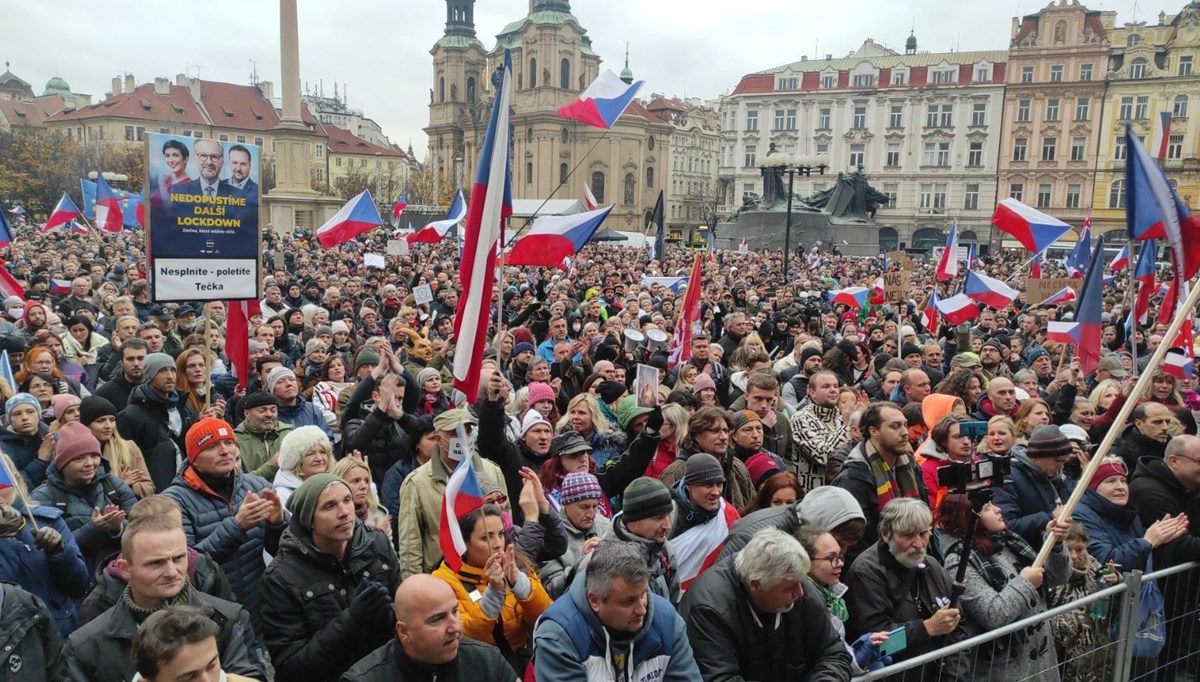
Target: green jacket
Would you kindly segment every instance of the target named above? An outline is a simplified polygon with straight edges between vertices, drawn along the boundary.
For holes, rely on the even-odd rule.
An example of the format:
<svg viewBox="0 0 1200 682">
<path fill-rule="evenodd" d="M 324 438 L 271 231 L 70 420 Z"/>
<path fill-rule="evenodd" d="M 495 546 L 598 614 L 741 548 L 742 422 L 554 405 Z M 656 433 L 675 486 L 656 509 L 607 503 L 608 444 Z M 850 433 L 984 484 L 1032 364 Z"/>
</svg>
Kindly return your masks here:
<svg viewBox="0 0 1200 682">
<path fill-rule="evenodd" d="M 271 460 L 278 452 L 283 439 L 294 427 L 290 424 L 278 422 L 272 432 L 260 433 L 249 430 L 244 419 L 235 429 L 235 437 L 239 446 L 243 472 L 259 476 L 269 481 L 273 480 L 278 470 L 278 465 Z"/>
</svg>

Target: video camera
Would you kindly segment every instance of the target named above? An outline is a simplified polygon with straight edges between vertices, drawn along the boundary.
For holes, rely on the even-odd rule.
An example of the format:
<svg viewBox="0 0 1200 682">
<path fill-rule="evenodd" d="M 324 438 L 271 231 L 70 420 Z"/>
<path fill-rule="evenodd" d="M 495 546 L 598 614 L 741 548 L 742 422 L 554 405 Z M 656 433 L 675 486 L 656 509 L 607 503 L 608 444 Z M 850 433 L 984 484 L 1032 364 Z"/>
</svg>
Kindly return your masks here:
<svg viewBox="0 0 1200 682">
<path fill-rule="evenodd" d="M 1011 458 L 1007 456 L 995 456 L 982 453 L 969 462 L 953 462 L 938 468 L 938 484 L 957 494 L 991 488 L 1003 483 L 1011 471 Z M 988 425 L 987 421 L 965 421 L 958 424 L 958 435 L 968 437 L 974 441 L 978 441 L 987 435 Z"/>
</svg>

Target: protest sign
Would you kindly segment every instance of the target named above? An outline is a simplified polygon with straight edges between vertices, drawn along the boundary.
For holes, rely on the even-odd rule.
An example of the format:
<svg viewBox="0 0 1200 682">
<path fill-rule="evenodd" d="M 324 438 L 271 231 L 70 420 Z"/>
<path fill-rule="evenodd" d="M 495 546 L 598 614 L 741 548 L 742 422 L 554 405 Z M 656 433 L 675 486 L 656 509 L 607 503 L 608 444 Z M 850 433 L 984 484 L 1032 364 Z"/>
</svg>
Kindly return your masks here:
<svg viewBox="0 0 1200 682">
<path fill-rule="evenodd" d="M 1081 290 L 1083 278 L 1039 278 L 1026 280 L 1026 302 L 1031 305 L 1036 305 L 1050 296 L 1058 292 L 1065 287 L 1072 287 L 1078 294 Z"/>
<path fill-rule="evenodd" d="M 901 271 L 886 273 L 882 275 L 884 282 L 884 298 L 886 302 L 897 303 L 906 301 L 911 297 L 910 286 L 910 273 L 901 269 Z"/>
<path fill-rule="evenodd" d="M 380 254 L 373 254 L 369 253 L 363 255 L 363 266 L 368 267 L 385 268 L 386 264 L 386 261 L 384 256 Z"/>
<path fill-rule="evenodd" d="M 427 284 L 423 284 L 414 288 L 412 292 L 415 300 L 416 304 L 421 305 L 432 302 L 433 298 L 431 287 Z"/>
<path fill-rule="evenodd" d="M 387 241 L 387 255 L 399 255 L 403 256 L 411 253 L 406 239 L 392 239 Z"/>
</svg>

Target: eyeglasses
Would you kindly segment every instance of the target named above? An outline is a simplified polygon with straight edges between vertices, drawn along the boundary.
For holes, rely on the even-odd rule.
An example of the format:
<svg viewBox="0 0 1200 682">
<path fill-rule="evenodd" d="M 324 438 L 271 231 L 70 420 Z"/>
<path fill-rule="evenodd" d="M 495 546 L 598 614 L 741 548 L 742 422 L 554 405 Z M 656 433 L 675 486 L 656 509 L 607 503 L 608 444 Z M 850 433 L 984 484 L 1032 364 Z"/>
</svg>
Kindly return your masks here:
<svg viewBox="0 0 1200 682">
<path fill-rule="evenodd" d="M 845 555 L 838 555 L 832 554 L 824 557 L 817 557 L 816 560 L 821 561 L 827 561 L 833 567 L 846 564 Z"/>
<path fill-rule="evenodd" d="M 218 160 L 222 159 L 223 155 L 219 153 L 216 154 L 201 153 L 197 154 L 199 159 L 207 161 Z"/>
<path fill-rule="evenodd" d="M 491 498 L 484 499 L 486 503 L 501 506 L 507 503 L 508 498 L 505 494 L 501 494 Z"/>
</svg>

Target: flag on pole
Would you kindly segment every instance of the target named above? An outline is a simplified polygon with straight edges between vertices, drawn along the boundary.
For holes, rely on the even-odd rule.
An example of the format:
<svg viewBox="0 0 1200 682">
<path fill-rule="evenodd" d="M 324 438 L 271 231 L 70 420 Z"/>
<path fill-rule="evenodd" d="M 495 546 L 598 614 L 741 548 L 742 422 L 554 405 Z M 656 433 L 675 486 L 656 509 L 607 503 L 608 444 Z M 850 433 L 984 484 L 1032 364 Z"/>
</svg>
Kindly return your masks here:
<svg viewBox="0 0 1200 682">
<path fill-rule="evenodd" d="M 1200 224 L 1176 194 L 1164 172 L 1132 133 L 1131 125 L 1126 123 L 1126 141 L 1129 152 L 1126 167 L 1126 218 L 1131 239 L 1166 238 L 1171 250 L 1176 278 L 1189 281 L 1200 268 Z"/>
<path fill-rule="evenodd" d="M 439 544 L 444 556 L 444 561 L 451 570 L 456 572 L 462 567 L 462 556 L 467 552 L 467 538 L 463 537 L 458 520 L 484 505 L 484 497 L 473 468 L 471 453 L 461 453 L 462 457 L 447 481 L 441 508 L 439 532 Z M 459 438 L 465 441 L 465 437 L 461 432 L 463 427 L 459 426 Z"/>
<path fill-rule="evenodd" d="M 0 246 L 12 243 L 13 241 L 13 235 L 9 224 L 3 213 L 0 213 Z"/>
<path fill-rule="evenodd" d="M 237 375 L 237 388 L 242 391 L 246 388 L 248 379 L 253 371 L 249 363 L 249 333 L 250 319 L 260 312 L 260 301 L 255 300 L 233 300 L 226 302 L 227 312 L 225 327 L 225 351 Z"/>
<path fill-rule="evenodd" d="M 1109 269 L 1114 272 L 1118 272 L 1127 267 L 1129 263 L 1129 247 L 1126 243 L 1108 264 Z"/>
<path fill-rule="evenodd" d="M 445 219 L 431 222 L 415 232 L 408 235 L 407 240 L 410 246 L 419 243 L 436 243 L 443 239 L 447 234 L 467 217 L 467 204 L 460 189 L 456 194 Z"/>
<path fill-rule="evenodd" d="M 528 232 L 518 240 L 505 259 L 505 263 L 516 266 L 540 266 L 557 267 L 567 258 L 577 253 L 589 241 L 611 211 L 613 205 L 598 210 L 566 216 L 538 216 Z"/>
<path fill-rule="evenodd" d="M 71 231 L 77 234 L 85 235 L 89 233 L 90 231 L 87 225 L 78 221 L 79 220 L 71 219 L 69 226 Z"/>
<path fill-rule="evenodd" d="M 998 310 L 1005 308 L 1020 294 L 1001 280 L 968 270 L 962 292 L 968 297 Z"/>
<path fill-rule="evenodd" d="M 10 472 L 7 464 L 4 460 L 4 458 L 0 458 L 0 491 L 13 488 L 16 486 L 14 473 Z"/>
<path fill-rule="evenodd" d="M 81 216 L 79 209 L 70 197 L 64 192 L 43 227 L 41 232 L 45 233 L 60 225 L 68 224 L 72 220 Z"/>
<path fill-rule="evenodd" d="M 121 215 L 122 224 L 127 227 L 136 227 L 144 225 L 144 204 L 142 195 L 110 188 L 111 193 L 116 197 Z M 91 181 L 81 177 L 80 184 L 83 201 L 83 217 L 89 220 L 96 220 L 96 206 L 98 198 L 98 182 Z"/>
<path fill-rule="evenodd" d="M 25 215 L 26 211 L 22 206 L 18 205 L 8 211 L 11 213 L 17 215 Z"/>
<path fill-rule="evenodd" d="M 394 219 L 398 219 L 406 208 L 408 204 L 408 189 L 404 189 L 400 194 L 393 207 L 392 214 Z"/>
<path fill-rule="evenodd" d="M 999 202 L 992 218 L 992 224 L 1002 231 L 1013 236 L 1030 252 L 1040 253 L 1070 231 L 1070 225 L 1010 197 Z"/>
<path fill-rule="evenodd" d="M 494 77 L 495 97 L 473 187 L 465 230 L 465 245 L 460 271 L 463 293 L 459 300 L 454 325 L 456 348 L 453 367 L 454 387 L 469 396 L 477 395 L 484 344 L 487 339 L 489 314 L 493 291 L 498 243 L 502 237 L 504 222 L 512 213 L 510 138 L 510 108 L 512 100 L 513 72 L 511 53 L 506 49 L 500 71 Z"/>
<path fill-rule="evenodd" d="M 1164 358 L 1163 371 L 1182 379 L 1191 377 L 1194 373 L 1194 341 L 1192 320 L 1189 316 L 1183 323 L 1175 339 Z M 1188 296 L 1188 283 L 1183 283 L 1180 293 L 1181 300 Z"/>
<path fill-rule="evenodd" d="M 935 286 L 927 301 L 921 317 L 921 323 L 924 328 L 932 334 L 938 333 L 936 328 L 939 313 L 937 305 L 939 301 L 939 297 Z"/>
<path fill-rule="evenodd" d="M 1103 235 L 1098 237 L 1082 287 L 1082 290 L 1074 319 L 1068 322 L 1054 321 L 1048 323 L 1047 339 L 1076 345 L 1076 355 L 1079 359 L 1081 371 L 1086 375 L 1095 371 L 1101 356 L 1101 321 L 1103 290 L 1102 274 Z"/>
<path fill-rule="evenodd" d="M 589 184 L 585 181 L 583 186 L 584 192 L 584 204 L 588 211 L 595 211 L 598 207 L 598 202 L 595 197 Z"/>
<path fill-rule="evenodd" d="M 860 309 L 867 301 L 869 291 L 866 287 L 856 286 L 831 291 L 828 295 L 831 302 L 835 304 L 843 304 L 848 306 L 853 309 Z"/>
<path fill-rule="evenodd" d="M 2 350 L 4 351 L 0 351 L 0 377 L 6 381 L 11 392 L 17 391 L 17 385 L 7 349 Z"/>
<path fill-rule="evenodd" d="M 316 235 L 319 242 L 324 248 L 332 248 L 349 241 L 381 225 L 382 221 L 377 208 L 369 190 L 365 190 L 348 202 L 324 224 L 318 229 Z"/>
<path fill-rule="evenodd" d="M 1035 305 L 1036 307 L 1054 305 L 1059 305 L 1076 300 L 1077 295 L 1073 287 L 1068 286 L 1061 289 Z"/>
<path fill-rule="evenodd" d="M 946 281 L 954 278 L 958 273 L 958 261 L 957 257 L 958 249 L 958 224 L 956 219 L 952 222 L 947 239 L 945 249 L 942 254 L 937 267 L 936 275 L 937 281 Z"/>
<path fill-rule="evenodd" d="M 665 262 L 665 243 L 664 220 L 664 192 L 661 190 L 651 217 L 651 223 L 656 229 L 652 255 L 648 256 L 650 260 L 659 259 Z"/>
<path fill-rule="evenodd" d="M 0 298 L 6 298 L 10 296 L 15 296 L 24 299 L 25 292 L 23 288 L 20 284 L 9 271 L 7 266 L 0 259 Z"/>
<path fill-rule="evenodd" d="M 581 95 L 578 100 L 562 107 L 558 111 L 559 115 L 597 128 L 610 129 L 620 116 L 633 101 L 644 82 L 639 80 L 628 85 L 610 70 L 605 70 Z"/>
<path fill-rule="evenodd" d="M 952 325 L 957 325 L 974 319 L 980 315 L 981 311 L 974 301 L 962 292 L 950 297 L 936 301 L 935 306 L 943 318 Z"/>
<path fill-rule="evenodd" d="M 1085 219 L 1074 248 L 1064 261 L 1064 265 L 1069 275 L 1074 278 L 1082 278 L 1088 267 L 1090 255 L 1090 228 L 1091 220 L 1089 214 Z"/>
<path fill-rule="evenodd" d="M 669 367 L 674 368 L 690 359 L 690 349 L 692 336 L 700 327 L 700 301 L 702 284 L 700 255 L 696 253 L 687 286 L 682 309 L 671 341 L 668 347 Z"/>
<path fill-rule="evenodd" d="M 118 199 L 101 173 L 96 173 L 95 223 L 100 232 L 120 232 L 123 224 L 123 216 Z"/>
<path fill-rule="evenodd" d="M 1154 128 L 1149 148 L 1150 153 L 1157 159 L 1161 161 L 1166 159 L 1168 151 L 1171 125 L 1172 119 L 1172 111 L 1159 111 L 1154 121 Z"/>
</svg>

